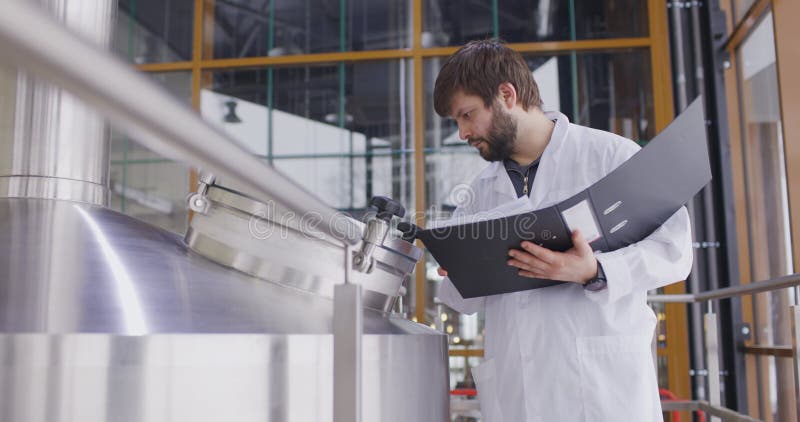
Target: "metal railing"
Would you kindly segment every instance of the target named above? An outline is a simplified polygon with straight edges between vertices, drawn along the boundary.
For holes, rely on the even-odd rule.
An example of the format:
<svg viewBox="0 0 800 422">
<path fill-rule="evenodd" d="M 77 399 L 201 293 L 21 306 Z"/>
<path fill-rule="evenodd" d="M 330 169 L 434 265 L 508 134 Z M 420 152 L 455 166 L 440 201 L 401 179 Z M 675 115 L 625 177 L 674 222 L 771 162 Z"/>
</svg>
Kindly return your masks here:
<svg viewBox="0 0 800 422">
<path fill-rule="evenodd" d="M 662 402 L 662 410 L 667 412 L 676 411 L 702 411 L 713 417 L 717 417 L 724 421 L 737 422 L 759 422 L 759 420 L 724 407 L 713 405 L 706 401 L 695 400 L 697 401 L 676 401 Z"/>
<path fill-rule="evenodd" d="M 727 421 L 753 421 L 757 420 L 720 405 L 721 399 L 719 357 L 719 342 L 717 330 L 717 315 L 714 311 L 712 301 L 716 300 L 727 299 L 793 287 L 795 288 L 795 303 L 787 310 L 791 321 L 792 339 L 792 354 L 794 374 L 794 383 L 796 406 L 795 410 L 800 421 L 800 352 L 800 305 L 798 301 L 800 297 L 800 274 L 794 274 L 778 278 L 741 285 L 695 293 L 667 295 L 648 295 L 647 300 L 651 303 L 700 303 L 705 302 L 709 305 L 704 316 L 704 335 L 708 381 L 709 401 L 692 400 L 675 402 L 664 402 L 661 407 L 666 411 L 688 411 L 699 410 L 707 413 L 712 416 L 712 421 L 721 419 Z"/>
</svg>

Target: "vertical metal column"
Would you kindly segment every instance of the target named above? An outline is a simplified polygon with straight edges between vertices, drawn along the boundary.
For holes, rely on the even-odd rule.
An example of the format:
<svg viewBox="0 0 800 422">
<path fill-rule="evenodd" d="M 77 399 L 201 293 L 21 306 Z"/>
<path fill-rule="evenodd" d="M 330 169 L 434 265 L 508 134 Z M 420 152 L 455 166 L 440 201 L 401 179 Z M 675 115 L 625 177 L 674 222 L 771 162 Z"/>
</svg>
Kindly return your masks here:
<svg viewBox="0 0 800 422">
<path fill-rule="evenodd" d="M 351 278 L 353 254 L 351 246 L 345 246 L 345 283 L 334 286 L 334 307 L 333 330 L 334 336 L 333 407 L 334 422 L 361 422 L 361 362 L 363 319 L 361 286 L 350 282 Z"/>
<path fill-rule="evenodd" d="M 792 325 L 792 340 L 793 362 L 794 376 L 795 398 L 797 417 L 800 421 L 800 305 L 796 304 L 790 308 Z M 795 299 L 795 303 L 800 303 L 800 296 Z"/>
<path fill-rule="evenodd" d="M 719 358 L 717 320 L 717 315 L 712 310 L 712 305 L 709 301 L 709 312 L 705 314 L 704 319 L 705 344 L 706 348 L 706 359 L 708 379 L 708 389 L 709 395 L 708 400 L 711 405 L 716 406 L 720 406 L 720 381 Z M 720 418 L 712 417 L 711 422 L 719 422 Z"/>
<path fill-rule="evenodd" d="M 273 113 L 274 107 L 274 67 L 270 66 L 267 70 L 267 153 L 267 163 L 271 166 L 273 165 L 274 145 Z M 275 8 L 274 6 L 275 0 L 270 0 L 269 5 L 268 35 L 267 44 L 268 55 L 271 54 L 274 47 Z"/>
<path fill-rule="evenodd" d="M 572 89 L 572 112 L 573 110 L 572 122 L 578 124 L 586 124 L 589 122 L 582 122 L 580 119 L 580 113 L 578 89 L 577 58 L 577 54 L 575 50 L 571 50 L 570 53 L 570 73 Z M 574 0 L 569 0 L 569 21 L 570 41 L 576 41 L 576 25 L 575 2 Z"/>
<path fill-rule="evenodd" d="M 491 4 L 492 14 L 492 19 L 493 37 L 497 39 L 499 36 L 499 11 L 498 0 L 492 0 L 492 6 Z"/>
<path fill-rule="evenodd" d="M 126 208 L 128 196 L 126 190 L 128 186 L 128 174 L 130 145 L 131 141 L 128 135 L 124 135 L 122 143 L 123 150 L 121 179 L 120 184 L 120 209 L 124 214 L 127 210 Z M 131 63 L 135 63 L 134 57 L 136 49 L 135 27 L 136 11 L 136 0 L 132 0 L 130 4 L 128 24 L 128 34 L 127 53 L 128 59 Z M 109 187 L 113 190 L 113 186 Z"/>
<path fill-rule="evenodd" d="M 62 88 L 25 71 L 12 68 L 0 80 L 4 97 L 0 107 L 0 112 L 7 120 L 0 128 L 0 197 L 57 199 L 79 201 L 105 206 L 108 201 L 109 135 L 105 120 L 90 106 Z M 78 0 L 38 0 L 27 2 L 34 4 L 36 9 L 44 11 L 85 40 L 103 49 L 107 49 L 111 41 L 116 0 L 107 0 L 87 2 Z M 8 6 L 4 1 L 2 13 L 9 14 Z M 59 44 L 54 39 L 49 42 Z"/>
</svg>

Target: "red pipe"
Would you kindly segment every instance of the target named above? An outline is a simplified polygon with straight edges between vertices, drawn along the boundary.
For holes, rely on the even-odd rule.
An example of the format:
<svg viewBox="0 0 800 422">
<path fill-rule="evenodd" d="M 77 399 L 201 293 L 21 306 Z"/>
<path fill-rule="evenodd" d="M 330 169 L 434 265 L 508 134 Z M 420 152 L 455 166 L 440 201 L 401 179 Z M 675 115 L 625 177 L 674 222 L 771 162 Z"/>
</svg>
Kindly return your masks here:
<svg viewBox="0 0 800 422">
<path fill-rule="evenodd" d="M 457 396 L 464 396 L 473 397 L 477 396 L 477 390 L 475 389 L 455 389 L 450 391 L 450 395 Z"/>
</svg>

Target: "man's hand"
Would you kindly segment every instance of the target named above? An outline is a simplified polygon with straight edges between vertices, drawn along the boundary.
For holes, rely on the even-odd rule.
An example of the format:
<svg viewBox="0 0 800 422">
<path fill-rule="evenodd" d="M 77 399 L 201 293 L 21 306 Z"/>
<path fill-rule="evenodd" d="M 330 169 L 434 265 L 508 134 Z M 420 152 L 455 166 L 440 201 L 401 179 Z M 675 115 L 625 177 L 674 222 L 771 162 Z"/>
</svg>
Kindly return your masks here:
<svg viewBox="0 0 800 422">
<path fill-rule="evenodd" d="M 563 253 L 552 251 L 527 241 L 521 243 L 523 250 L 509 249 L 509 265 L 520 269 L 519 274 L 524 277 L 550 279 L 573 282 L 583 284 L 597 275 L 597 261 L 589 244 L 577 229 L 572 235 L 573 247 Z"/>
</svg>

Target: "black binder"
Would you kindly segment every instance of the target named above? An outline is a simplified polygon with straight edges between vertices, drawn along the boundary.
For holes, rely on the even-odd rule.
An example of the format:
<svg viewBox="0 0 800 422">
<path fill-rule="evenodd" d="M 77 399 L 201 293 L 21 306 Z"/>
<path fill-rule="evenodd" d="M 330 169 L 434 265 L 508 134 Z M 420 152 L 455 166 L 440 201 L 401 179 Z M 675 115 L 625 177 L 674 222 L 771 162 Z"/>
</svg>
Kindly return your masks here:
<svg viewBox="0 0 800 422">
<path fill-rule="evenodd" d="M 555 280 L 527 278 L 518 275 L 518 269 L 507 265 L 509 248 L 519 249 L 523 240 L 531 241 L 552 250 L 562 252 L 572 248 L 570 222 L 593 220 L 598 236 L 590 245 L 597 251 L 612 251 L 642 240 L 657 229 L 686 203 L 711 180 L 702 98 L 698 98 L 666 128 L 631 158 L 593 185 L 561 203 L 543 209 L 507 217 L 418 231 L 417 236 L 443 268 L 447 269 L 449 277 L 464 299 L 552 286 L 564 282 Z"/>
</svg>

